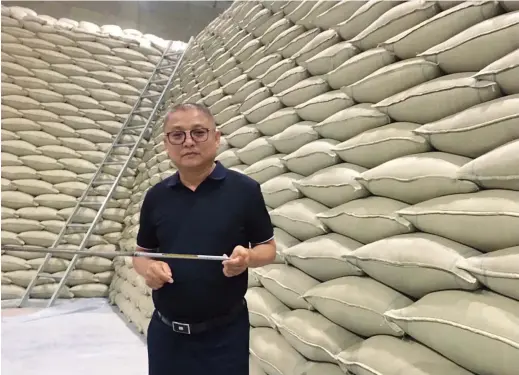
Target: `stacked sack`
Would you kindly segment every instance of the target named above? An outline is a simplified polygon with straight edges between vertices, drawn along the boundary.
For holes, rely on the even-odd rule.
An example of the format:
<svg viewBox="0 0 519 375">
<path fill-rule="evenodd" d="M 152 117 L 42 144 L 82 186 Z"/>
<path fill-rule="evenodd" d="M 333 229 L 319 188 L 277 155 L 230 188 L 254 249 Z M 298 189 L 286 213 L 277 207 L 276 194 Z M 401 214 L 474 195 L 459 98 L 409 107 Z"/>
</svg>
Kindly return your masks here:
<svg viewBox="0 0 519 375">
<path fill-rule="evenodd" d="M 318 374 L 373 374 L 396 375 L 440 374 L 515 375 L 519 366 L 519 79 L 519 2 L 501 1 L 367 1 L 237 1 L 197 37 L 189 61 L 195 74 L 183 77 L 175 102 L 197 101 L 209 106 L 226 140 L 218 161 L 259 181 L 275 228 L 279 256 L 275 264 L 251 270 L 247 295 L 251 325 L 251 374 L 285 375 Z"/>
<path fill-rule="evenodd" d="M 126 119 L 162 54 L 164 41 L 152 36 L 146 39 L 138 31 L 130 30 L 126 33 L 111 24 L 102 27 L 89 23 L 38 15 L 29 8 L 14 7 L 2 7 L 2 94 L 2 169 L 2 245 L 51 247 L 61 229 Z M 136 170 L 144 153 L 145 139 L 117 188 L 87 246 L 91 251 L 116 251 L 124 229 L 125 208 L 129 206 L 135 181 Z M 114 270 L 111 258 L 85 257 L 78 261 L 61 293 L 62 298 L 107 296 Z M 18 251 L 7 251 L 2 253 L 2 299 L 15 299 L 21 297 L 45 255 Z M 61 256 L 52 258 L 44 270 L 46 277 L 40 278 L 30 298 L 50 298 L 73 256 Z M 96 186 L 99 196 L 92 206 L 80 209 L 84 224 L 92 221 L 110 185 Z M 63 248 L 77 248 L 84 236 L 69 231 L 64 237 Z M 104 180 L 116 178 L 119 170 L 117 166 L 107 166 L 100 177 Z M 124 136 L 120 143 L 132 143 L 139 137 L 137 133 Z M 131 150 L 127 148 L 117 148 L 117 156 L 124 160 Z M 155 104 L 146 98 L 143 104 L 144 111 L 151 111 Z M 135 116 L 131 125 L 145 124 L 146 117 Z M 156 93 L 161 93 L 162 87 L 154 87 Z"/>
<path fill-rule="evenodd" d="M 129 322 L 134 325 L 138 332 L 146 334 L 153 309 L 153 302 L 151 298 L 151 289 L 145 284 L 144 279 L 134 270 L 131 257 L 117 257 L 114 261 L 115 274 L 110 285 L 109 298 L 110 303 L 115 304 L 127 320 Z"/>
</svg>

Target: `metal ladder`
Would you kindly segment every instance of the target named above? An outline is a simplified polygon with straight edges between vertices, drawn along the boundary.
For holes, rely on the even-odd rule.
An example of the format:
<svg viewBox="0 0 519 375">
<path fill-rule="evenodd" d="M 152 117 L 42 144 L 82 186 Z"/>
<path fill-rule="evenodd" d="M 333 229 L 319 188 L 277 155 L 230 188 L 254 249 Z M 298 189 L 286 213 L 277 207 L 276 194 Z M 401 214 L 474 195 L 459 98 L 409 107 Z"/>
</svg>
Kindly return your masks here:
<svg viewBox="0 0 519 375">
<path fill-rule="evenodd" d="M 79 252 L 84 250 L 101 217 L 129 164 L 153 122 L 155 116 L 159 113 L 163 106 L 174 76 L 185 54 L 190 47 L 193 37 L 189 41 L 181 56 L 179 51 L 170 51 L 173 41 L 169 42 L 148 81 L 122 127 L 117 134 L 99 166 L 82 195 L 78 200 L 74 209 L 69 216 L 52 246 L 55 250 L 62 241 L 64 236 L 71 228 L 76 235 L 78 228 L 88 228 L 83 238 L 77 250 Z M 23 307 L 27 301 L 39 277 L 48 277 L 43 271 L 53 254 L 47 253 L 35 276 L 31 280 L 22 297 L 16 307 Z M 144 125 L 130 125 L 134 116 L 148 111 L 141 111 L 139 107 L 144 99 L 152 99 L 158 97 L 154 107 Z M 79 258 L 79 254 L 75 254 L 69 264 L 55 291 L 48 302 L 47 307 L 53 306 L 74 267 Z M 84 207 L 100 206 L 98 211 L 91 223 L 86 223 L 77 222 L 76 218 Z M 105 166 L 121 166 L 120 171 L 115 179 L 99 179 Z M 88 202 L 88 198 L 99 197 L 99 193 L 93 189 L 97 186 L 111 183 L 111 187 L 102 201 Z M 127 159 L 118 161 L 111 160 L 114 155 L 113 150 L 122 147 L 131 147 L 130 153 L 126 155 Z M 130 143 L 118 143 L 124 135 L 135 135 L 136 131 L 140 131 L 137 141 Z M 173 69 L 168 79 L 156 79 L 162 70 Z M 164 85 L 161 94 L 148 93 L 153 85 Z M 177 61 L 173 62 L 169 59 L 177 57 Z"/>
</svg>

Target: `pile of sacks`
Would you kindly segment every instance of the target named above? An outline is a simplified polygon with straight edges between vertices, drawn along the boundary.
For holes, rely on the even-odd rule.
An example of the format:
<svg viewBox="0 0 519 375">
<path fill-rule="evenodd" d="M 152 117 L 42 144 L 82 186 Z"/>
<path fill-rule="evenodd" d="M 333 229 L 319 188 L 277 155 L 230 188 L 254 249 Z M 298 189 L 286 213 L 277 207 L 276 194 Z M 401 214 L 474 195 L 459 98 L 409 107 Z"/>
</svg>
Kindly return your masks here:
<svg viewBox="0 0 519 375">
<path fill-rule="evenodd" d="M 218 159 L 228 167 L 248 175 L 260 183 L 274 226 L 278 249 L 277 264 L 251 270 L 247 295 L 251 324 L 250 358 L 252 374 L 284 375 L 303 374 L 375 374 L 394 375 L 441 374 L 514 375 L 519 367 L 519 80 L 519 3 L 506 1 L 455 2 L 451 1 L 270 1 L 236 2 L 197 36 L 174 90 L 175 103 L 195 101 L 208 105 L 226 139 Z"/>
<path fill-rule="evenodd" d="M 62 227 L 103 159 L 142 91 L 161 56 L 163 49 L 159 44 L 144 44 L 136 37 L 118 35 L 116 29 L 105 26 L 96 29 L 91 24 L 69 20 L 56 20 L 49 16 L 39 15 L 27 8 L 3 6 L 1 31 L 2 109 L 1 171 L 2 191 L 2 245 L 51 247 Z M 148 143 L 144 140 L 137 151 L 86 247 L 93 251 L 117 251 L 125 229 L 126 208 L 130 205 L 138 167 L 142 160 Z M 111 258 L 85 257 L 78 261 L 60 295 L 61 298 L 108 297 L 109 286 L 115 273 Z M 2 287 L 1 293 L 4 300 L 20 298 L 46 255 L 19 251 L 5 251 L 1 255 Z M 44 271 L 46 276 L 39 279 L 30 298 L 50 298 L 73 256 L 61 256 L 51 259 Z M 156 103 L 144 98 L 141 114 L 133 117 L 132 125 L 143 125 Z M 80 233 L 67 232 L 62 248 L 77 248 L 84 237 Z M 98 205 L 81 208 L 80 215 L 83 223 L 91 223 L 97 213 Z M 119 172 L 119 166 L 106 166 L 100 178 L 105 180 L 115 178 Z M 98 202 L 102 202 L 111 184 L 96 186 Z M 120 143 L 134 143 L 138 137 L 137 133 L 124 136 Z M 117 148 L 118 158 L 125 160 L 131 148 Z M 164 88 L 155 84 L 151 92 L 159 94 Z M 176 43 L 173 48 L 183 48 L 183 44 Z M 168 78 L 167 71 L 161 78 Z"/>
</svg>

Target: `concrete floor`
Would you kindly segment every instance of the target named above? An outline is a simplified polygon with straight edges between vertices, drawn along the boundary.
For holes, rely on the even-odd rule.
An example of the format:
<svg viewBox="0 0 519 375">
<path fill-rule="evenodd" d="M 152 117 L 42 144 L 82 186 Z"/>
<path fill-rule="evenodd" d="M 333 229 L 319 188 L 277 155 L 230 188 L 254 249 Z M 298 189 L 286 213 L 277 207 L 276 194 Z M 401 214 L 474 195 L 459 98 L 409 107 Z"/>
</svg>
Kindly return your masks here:
<svg viewBox="0 0 519 375">
<path fill-rule="evenodd" d="M 6 308 L 1 310 L 1 317 L 10 317 L 14 316 L 25 315 L 33 313 L 35 313 L 42 310 L 42 308 L 32 307 L 28 307 L 24 308 Z"/>
<path fill-rule="evenodd" d="M 81 300 L 61 301 L 51 308 L 43 308 L 46 301 L 31 301 L 27 308 L 10 308 L 8 303 L 2 300 L 1 321 L 1 375 L 87 375 L 108 375 L 112 373 L 131 375 L 147 375 L 147 355 L 144 337 L 136 332 L 119 312 L 116 307 L 111 306 L 106 299 L 83 299 Z"/>
</svg>

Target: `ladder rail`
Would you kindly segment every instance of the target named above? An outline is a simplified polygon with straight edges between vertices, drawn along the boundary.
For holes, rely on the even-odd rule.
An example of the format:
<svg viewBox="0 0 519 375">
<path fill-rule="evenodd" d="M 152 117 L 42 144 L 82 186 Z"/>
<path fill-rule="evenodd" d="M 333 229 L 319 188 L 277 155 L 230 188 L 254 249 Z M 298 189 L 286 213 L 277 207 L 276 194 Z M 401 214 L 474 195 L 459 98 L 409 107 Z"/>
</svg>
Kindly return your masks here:
<svg viewBox="0 0 519 375">
<path fill-rule="evenodd" d="M 128 165 L 131 161 L 139 146 L 147 130 L 150 126 L 153 120 L 155 115 L 163 103 L 164 98 L 171 84 L 182 59 L 189 46 L 183 51 L 181 59 L 179 59 L 151 113 L 150 114 L 137 140 L 131 150 L 130 153 L 105 197 L 82 241 L 79 250 L 83 250 L 86 246 L 88 240 L 95 228 L 115 190 L 119 186 L 119 182 L 126 170 Z M 79 257 L 76 253 L 72 259 L 52 296 L 47 305 L 49 307 L 54 303 L 73 269 Z M 129 123 L 131 117 L 130 113 L 125 124 L 118 133 L 118 137 L 123 134 L 125 128 Z M 105 162 L 113 146 L 117 143 L 117 139 L 115 139 L 105 157 Z M 141 101 L 142 97 L 146 90 L 143 90 L 137 103 Z M 102 169 L 103 165 L 101 164 L 97 172 L 98 172 Z M 165 53 L 169 51 L 169 46 Z M 152 76 L 148 82 L 151 82 Z M 159 66 L 160 62 L 156 65 Z"/>
<path fill-rule="evenodd" d="M 152 80 L 158 69 L 157 68 L 162 62 L 164 57 L 167 53 L 173 41 L 170 41 L 167 46 L 154 70 L 141 94 L 118 132 L 111 145 L 105 154 L 100 164 L 101 166 L 104 165 L 109 158 L 113 149 L 113 145 L 119 140 L 126 127 L 130 124 L 135 112 L 141 104 L 142 93 L 148 89 Z M 89 191 L 92 187 L 93 183 L 97 178 L 101 172 L 102 168 L 98 168 L 90 180 L 89 183 L 78 200 L 72 212 L 67 219 L 52 247 L 58 246 L 60 244 L 61 240 L 73 218 L 81 206 L 81 203 L 88 194 Z"/>
<path fill-rule="evenodd" d="M 170 52 L 173 41 L 171 40 L 168 44 L 155 67 L 150 77 L 125 121 L 114 138 L 102 161 L 68 217 L 51 247 L 55 248 L 61 243 L 64 236 L 82 205 L 97 178 L 98 178 L 111 155 L 114 148 L 128 127 L 141 104 L 146 92 L 149 91 L 155 76 L 161 69 L 165 69 L 161 65 Z M 174 69 L 163 89 L 161 94 L 141 131 L 137 141 L 134 144 L 116 179 L 111 181 L 112 185 L 103 202 L 100 206 L 94 219 L 84 236 L 79 247 L 78 251 L 83 250 L 88 240 L 95 228 L 115 190 L 119 186 L 119 182 L 126 170 L 136 152 L 154 117 L 161 105 L 182 60 L 191 42 L 191 38 L 187 47 L 182 52 L 180 59 L 177 59 Z M 52 256 L 52 253 L 48 252 L 45 256 L 43 261 L 38 268 L 36 274 L 31 280 L 16 307 L 22 307 L 29 298 L 31 292 Z M 57 288 L 53 294 L 47 306 L 50 307 L 60 292 L 74 266 L 77 261 L 78 256 L 75 256 L 69 265 Z"/>
<path fill-rule="evenodd" d="M 131 123 L 132 119 L 140 105 L 142 101 L 143 93 L 149 89 L 150 83 L 157 71 L 159 66 L 162 62 L 165 56 L 169 50 L 173 41 L 170 41 L 167 46 L 155 68 L 138 98 L 118 132 L 116 136 L 113 140 L 111 145 L 105 154 L 101 162 L 101 166 L 106 163 L 113 149 L 114 144 L 118 142 L 126 127 Z M 96 178 L 98 177 L 101 172 L 102 168 L 98 168 L 94 174 L 86 188 L 83 192 L 78 202 L 78 203 L 82 201 L 88 194 L 88 192 Z M 76 213 L 80 206 L 80 204 L 76 204 L 75 208 L 69 219 Z M 61 230 L 64 232 L 65 227 Z M 66 224 L 69 224 L 68 220 Z"/>
<path fill-rule="evenodd" d="M 96 170 L 89 183 L 78 200 L 72 211 L 62 227 L 52 246 L 53 247 L 57 247 L 61 242 L 68 228 L 74 217 L 78 212 L 82 203 L 88 194 L 88 193 L 92 187 L 93 183 L 99 175 L 103 165 L 110 156 L 110 154 L 113 149 L 113 145 L 120 137 L 124 129 L 131 121 L 135 112 L 141 104 L 141 94 L 126 119 L 125 121 L 119 130 L 112 144 L 105 154 L 99 168 Z M 20 300 L 16 307 L 22 307 L 29 298 L 30 294 L 43 270 L 52 256 L 50 253 L 47 253 L 44 258 L 43 262 L 39 266 L 35 275 L 31 280 Z M 143 91 L 146 91 L 149 87 L 152 80 L 158 69 L 157 68 L 162 62 L 164 57 L 168 52 L 173 41 L 169 41 L 167 48 L 164 51 L 158 63 L 155 67 Z"/>
<path fill-rule="evenodd" d="M 150 126 L 169 88 L 179 66 L 181 59 L 180 59 L 170 76 L 159 98 L 156 103 L 154 108 L 146 122 L 146 124 L 129 154 L 127 159 L 118 174 L 99 209 L 90 226 L 83 238 L 79 250 L 84 249 L 89 238 L 102 215 L 115 190 L 119 186 L 119 182 L 125 172 L 128 165 L 131 161 L 139 146 L 147 130 Z M 47 305 L 49 307 L 53 304 L 67 280 L 74 267 L 77 262 L 79 255 L 76 254 L 72 259 L 52 296 Z M 189 44 L 183 52 L 182 59 L 189 46 Z M 119 134 L 121 134 L 124 128 L 123 126 Z M 102 164 L 98 170 L 98 171 L 102 169 Z M 110 148 L 113 149 L 114 142 Z M 144 93 L 144 90 L 141 95 Z"/>
</svg>

